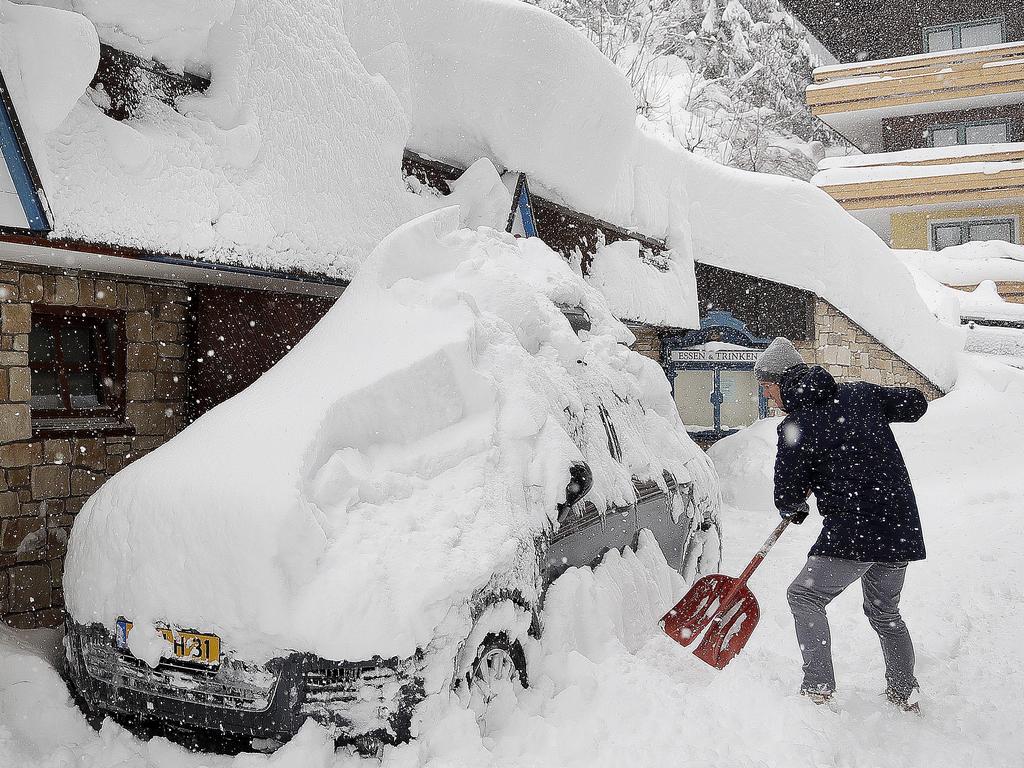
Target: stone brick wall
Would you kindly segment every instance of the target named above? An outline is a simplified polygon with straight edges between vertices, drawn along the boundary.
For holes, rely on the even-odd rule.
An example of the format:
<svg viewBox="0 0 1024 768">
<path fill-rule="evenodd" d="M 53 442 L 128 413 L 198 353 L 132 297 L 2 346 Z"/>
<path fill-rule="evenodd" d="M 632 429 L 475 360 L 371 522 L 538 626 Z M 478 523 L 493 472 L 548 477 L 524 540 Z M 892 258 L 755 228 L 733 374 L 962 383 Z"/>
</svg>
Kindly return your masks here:
<svg viewBox="0 0 1024 768">
<path fill-rule="evenodd" d="M 996 290 L 1000 297 L 1007 302 L 1024 304 L 1024 281 L 995 281 Z M 971 292 L 977 288 L 979 284 L 965 284 L 963 285 L 953 285 L 949 286 L 959 290 Z"/>
<path fill-rule="evenodd" d="M 818 298 L 815 303 L 815 332 L 813 345 L 805 342 L 795 344 L 808 363 L 822 365 L 839 381 L 863 380 L 887 386 L 911 386 L 919 389 L 931 400 L 944 394 L 925 377 L 905 361 L 879 342 L 870 334 L 825 300 Z"/>
<path fill-rule="evenodd" d="M 636 342 L 632 345 L 632 349 L 656 361 L 660 364 L 662 361 L 662 344 L 658 328 L 641 324 L 625 323 L 636 338 Z"/>
<path fill-rule="evenodd" d="M 53 626 L 62 620 L 63 593 L 62 588 L 63 560 L 71 527 L 86 499 L 111 475 L 166 440 L 184 426 L 188 366 L 186 338 L 189 296 L 184 286 L 151 284 L 127 280 L 112 280 L 65 271 L 58 273 L 0 264 L 0 511 L 0 615 L 14 627 Z M 111 433 L 94 432 L 34 434 L 30 410 L 31 384 L 28 350 L 33 304 L 111 309 L 123 312 L 126 348 L 116 353 L 125 357 L 125 429 Z"/>
</svg>

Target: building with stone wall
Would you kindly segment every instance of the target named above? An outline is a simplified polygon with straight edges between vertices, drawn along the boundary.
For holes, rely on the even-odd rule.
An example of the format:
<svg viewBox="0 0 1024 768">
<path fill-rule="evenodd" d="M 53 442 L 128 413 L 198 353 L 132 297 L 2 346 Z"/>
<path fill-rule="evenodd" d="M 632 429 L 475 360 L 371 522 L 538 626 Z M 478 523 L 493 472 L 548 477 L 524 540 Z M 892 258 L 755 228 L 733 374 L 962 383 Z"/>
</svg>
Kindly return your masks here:
<svg viewBox="0 0 1024 768">
<path fill-rule="evenodd" d="M 638 349 L 661 363 L 671 383 L 679 410 L 693 438 L 704 447 L 774 412 L 758 385 L 752 369 L 758 353 L 777 335 L 791 339 L 808 364 L 822 366 L 840 381 L 863 380 L 889 386 L 910 386 L 920 389 L 931 400 L 943 394 L 935 384 L 829 302 L 805 290 L 699 263 L 696 270 L 698 291 L 703 312 L 700 327 L 681 334 L 660 332 L 657 346 L 648 336 L 639 342 Z"/>
<path fill-rule="evenodd" d="M 919 389 L 931 400 L 941 397 L 942 391 L 912 366 L 890 350 L 839 310 L 823 299 L 816 298 L 814 309 L 814 343 L 797 343 L 797 347 L 808 363 L 822 366 L 840 382 L 862 380 L 886 386 L 907 386 Z"/>
<path fill-rule="evenodd" d="M 63 604 L 63 561 L 74 517 L 107 478 L 167 441 L 193 419 L 247 386 L 280 359 L 324 314 L 344 288 L 344 284 L 311 283 L 253 271 L 226 273 L 183 264 L 159 269 L 179 275 L 177 281 L 122 273 L 154 272 L 152 265 L 138 264 L 113 248 L 101 258 L 90 252 L 57 251 L 0 234 L 0 581 L 0 614 L 11 626 L 27 628 L 60 624 Z M 37 263 L 46 261 L 82 263 L 80 271 Z"/>
<path fill-rule="evenodd" d="M 107 478 L 167 440 L 184 425 L 188 381 L 186 346 L 189 295 L 185 286 L 106 278 L 65 271 L 57 273 L 4 265 L 0 272 L 0 294 L 3 298 L 0 322 L 0 613 L 15 627 L 49 626 L 59 622 L 61 616 L 63 560 L 71 527 L 84 502 Z M 125 341 L 120 348 L 111 350 L 109 380 L 97 391 L 92 380 L 76 388 L 76 398 L 96 396 L 112 407 L 102 416 L 49 419 L 34 418 L 32 403 L 46 377 L 56 378 L 41 360 L 55 318 L 68 335 L 64 354 L 72 358 L 79 350 L 91 353 L 92 337 L 83 348 L 72 348 L 73 338 L 94 335 L 99 320 Z M 38 371 L 34 384 L 33 367 Z"/>
</svg>

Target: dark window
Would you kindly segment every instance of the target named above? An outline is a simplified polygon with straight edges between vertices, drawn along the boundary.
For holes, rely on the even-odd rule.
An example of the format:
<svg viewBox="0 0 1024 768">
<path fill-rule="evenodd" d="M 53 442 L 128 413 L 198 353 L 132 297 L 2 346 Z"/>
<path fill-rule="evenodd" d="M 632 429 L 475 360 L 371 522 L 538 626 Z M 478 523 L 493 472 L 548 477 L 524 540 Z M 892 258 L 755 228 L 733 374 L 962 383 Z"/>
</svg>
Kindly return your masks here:
<svg viewBox="0 0 1024 768">
<path fill-rule="evenodd" d="M 32 327 L 29 339 L 29 357 L 32 375 L 32 392 L 31 403 L 33 418 L 43 420 L 94 418 L 120 418 L 123 413 L 123 367 L 120 339 L 121 323 L 119 313 L 73 308 L 52 308 L 35 306 L 33 310 Z"/>
<path fill-rule="evenodd" d="M 929 141 L 931 146 L 938 147 L 962 145 L 1006 143 L 1010 132 L 1008 119 L 998 120 L 967 122 L 959 124 L 937 125 L 929 127 Z"/>
</svg>

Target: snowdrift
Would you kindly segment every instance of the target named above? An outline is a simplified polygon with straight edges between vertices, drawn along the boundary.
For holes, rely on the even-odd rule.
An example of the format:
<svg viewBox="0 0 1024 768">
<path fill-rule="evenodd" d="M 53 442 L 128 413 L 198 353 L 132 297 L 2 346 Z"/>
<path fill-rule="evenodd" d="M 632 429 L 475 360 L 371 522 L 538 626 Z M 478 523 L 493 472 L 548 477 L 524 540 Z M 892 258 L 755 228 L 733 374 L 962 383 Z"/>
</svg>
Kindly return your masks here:
<svg viewBox="0 0 1024 768">
<path fill-rule="evenodd" d="M 601 295 L 537 239 L 521 241 L 493 230 L 458 230 L 458 210 L 447 207 L 398 229 L 376 249 L 338 303 L 296 348 L 250 388 L 206 414 L 171 441 L 109 480 L 81 511 L 70 540 L 65 579 L 69 611 L 78 622 L 110 625 L 122 614 L 142 626 L 161 621 L 215 632 L 247 659 L 263 661 L 285 650 L 307 650 L 335 660 L 409 655 L 430 642 L 443 627 L 466 627 L 469 598 L 493 579 L 529 592 L 538 588 L 533 540 L 552 524 L 574 460 L 590 462 L 596 482 L 590 498 L 597 504 L 633 502 L 632 475 L 662 483 L 666 468 L 681 481 L 695 480 L 698 508 L 718 507 L 718 489 L 709 460 L 687 437 L 660 366 L 623 346 L 633 337 L 612 315 Z M 622 447 L 622 463 L 612 460 L 599 414 L 584 405 L 599 399 L 611 413 Z M 582 306 L 592 318 L 593 332 L 574 333 L 558 305 Z"/>
<path fill-rule="evenodd" d="M 426 700 L 421 735 L 409 744 L 387 748 L 379 763 L 386 768 L 417 766 L 581 767 L 666 764 L 795 766 L 811 764 L 872 768 L 891 765 L 895 749 L 906 768 L 961 768 L 967 765 L 1016 766 L 1023 751 L 1024 679 L 1024 613 L 1005 609 L 1024 581 L 1024 522 L 1018 512 L 1024 393 L 1021 372 L 994 362 L 985 375 L 966 371 L 954 393 L 935 403 L 920 423 L 897 425 L 897 436 L 915 484 L 932 558 L 911 566 L 901 607 L 915 640 L 926 715 L 909 720 L 887 710 L 878 693 L 885 685 L 878 643 L 860 608 L 861 591 L 853 586 L 829 608 L 841 686 L 837 714 L 814 706 L 798 695 L 801 661 L 785 596 L 788 583 L 800 569 L 820 526 L 817 516 L 789 529 L 757 576 L 755 589 L 763 614 L 751 643 L 723 674 L 710 669 L 659 632 L 656 621 L 662 606 L 678 597 L 680 583 L 654 546 L 608 556 L 599 568 L 569 570 L 549 591 L 544 610 L 544 633 L 531 659 L 531 686 L 499 729 L 482 738 L 472 714 L 447 693 Z M 0 632 L 0 766 L 85 764 L 95 768 L 150 766 L 250 768 L 255 765 L 312 768 L 363 768 L 367 762 L 343 750 L 335 754 L 332 736 L 313 722 L 270 759 L 245 753 L 233 758 L 190 752 L 163 739 L 138 740 L 111 721 L 97 734 L 80 715 L 50 658 L 23 643 L 32 635 Z M 737 574 L 777 519 L 770 503 L 772 454 L 749 429 L 717 443 L 726 498 L 750 498 L 749 511 L 730 510 L 730 545 L 723 571 Z M 769 501 L 763 506 L 747 493 L 753 489 Z M 750 463 L 733 465 L 732 456 L 749 456 Z M 950 577 L 950 557 L 957 561 L 955 577 Z"/>
<path fill-rule="evenodd" d="M 640 244 L 632 239 L 609 243 L 598 247 L 592 261 L 587 279 L 605 298 L 616 317 L 658 326 L 681 328 L 699 327 L 700 318 L 696 282 L 691 262 L 681 262 L 674 253 L 665 254 L 661 264 L 653 265 L 640 256 Z"/>
</svg>

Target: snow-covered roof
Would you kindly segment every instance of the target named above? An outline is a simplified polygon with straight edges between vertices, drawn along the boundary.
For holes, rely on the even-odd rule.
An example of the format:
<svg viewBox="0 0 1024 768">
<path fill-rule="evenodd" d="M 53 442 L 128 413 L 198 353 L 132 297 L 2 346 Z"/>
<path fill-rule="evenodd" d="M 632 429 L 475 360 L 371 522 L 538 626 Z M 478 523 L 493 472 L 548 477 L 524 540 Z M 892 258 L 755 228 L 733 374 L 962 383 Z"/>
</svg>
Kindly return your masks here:
<svg viewBox="0 0 1024 768">
<path fill-rule="evenodd" d="M 557 19 L 515 0 L 409 0 L 400 11 L 412 57 L 413 90 L 413 148 L 434 140 L 445 142 L 439 157 L 464 163 L 462 143 L 451 137 L 471 137 L 477 150 L 487 150 L 497 165 L 528 172 L 533 191 L 621 227 L 665 240 L 680 258 L 690 258 L 810 290 L 830 301 L 943 388 L 956 379 L 951 349 L 958 344 L 919 300 L 912 278 L 876 235 L 849 215 L 819 189 L 795 180 L 728 169 L 690 154 L 657 127 L 634 115 L 634 104 L 621 73 L 593 52 L 587 41 Z M 461 105 L 473 93 L 474 111 L 436 109 L 437 67 L 441 59 Z M 496 117 L 507 115 L 507 104 L 517 105 L 515 133 L 491 130 Z M 534 36 L 560 44 L 523 47 Z M 887 302 L 878 302 L 878 285 L 886 285 Z M 429 131 L 419 132 L 416 118 L 429 120 Z M 496 73 L 495 59 L 505 62 L 504 75 Z M 619 115 L 629 115 L 631 130 Z"/>
<path fill-rule="evenodd" d="M 1006 301 L 999 293 L 995 281 L 1018 281 L 1024 273 L 1024 247 L 998 241 L 969 243 L 944 249 L 939 252 L 912 250 L 893 251 L 910 269 L 921 297 L 935 315 L 949 325 L 958 326 L 969 321 L 998 325 L 1002 324 L 1017 325 L 1024 324 L 1024 304 Z M 964 340 L 967 351 L 979 351 L 994 354 L 1008 354 L 995 350 L 1002 349 L 1007 338 L 1006 334 L 990 333 L 963 326 L 956 331 Z M 951 286 L 975 286 L 972 291 L 950 287 Z M 1021 333 L 1017 329 L 1014 344 L 1018 345 Z"/>
<path fill-rule="evenodd" d="M 399 75 L 409 67 L 399 27 L 389 4 L 316 2 L 296 3 L 274 0 L 240 5 L 226 0 L 201 4 L 180 0 L 71 5 L 88 15 L 27 5 L 16 6 L 4 0 L 3 35 L 19 41 L 18 51 L 4 50 L 3 68 L 27 133 L 51 210 L 54 236 L 127 246 L 145 250 L 255 266 L 351 277 L 357 265 L 387 232 L 429 208 L 407 190 L 399 169 L 409 130 Z M 178 99 L 178 111 L 155 99 L 146 99 L 137 118 L 121 123 L 106 116 L 84 93 L 98 64 L 97 27 L 104 38 L 142 54 L 211 74 L 208 92 Z M 14 20 L 39 25 L 38 34 L 20 35 Z"/>
<path fill-rule="evenodd" d="M 961 314 L 963 318 L 978 318 L 1003 321 L 1024 322 L 1024 304 L 1005 301 L 999 294 L 995 283 L 990 280 L 984 280 L 972 291 L 963 291 L 960 298 Z"/>
<path fill-rule="evenodd" d="M 87 6 L 102 32 L 137 38 L 136 50 L 209 71 L 212 84 L 205 94 L 178 99 L 178 111 L 152 100 L 132 122 L 113 122 L 82 94 L 95 63 L 95 36 L 51 72 L 63 85 L 59 124 L 29 131 L 59 235 L 217 260 L 350 277 L 376 242 L 397 225 L 436 204 L 409 192 L 400 173 L 402 150 L 409 147 L 464 166 L 486 156 L 498 166 L 528 173 L 534 190 L 579 211 L 667 242 L 684 271 L 692 258 L 810 290 L 831 302 L 943 388 L 955 378 L 949 340 L 913 290 L 913 280 L 880 240 L 821 192 L 803 182 L 731 170 L 697 158 L 637 115 L 625 77 L 578 32 L 551 14 L 517 0 L 312 0 L 299 4 L 278 0 L 241 4 L 219 0 L 197 13 L 189 0 Z M 92 28 L 76 14 L 50 10 L 50 27 Z M 24 79 L 15 96 L 29 102 L 34 93 Z M 879 285 L 886 285 L 887 302 L 878 302 Z M 47 10 L 22 6 L 25 13 Z"/>
</svg>

